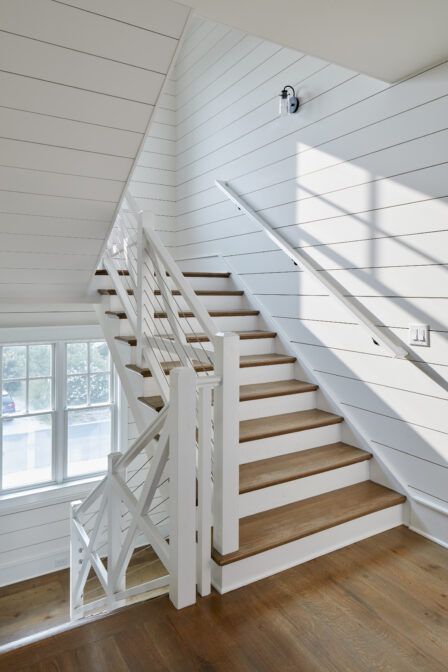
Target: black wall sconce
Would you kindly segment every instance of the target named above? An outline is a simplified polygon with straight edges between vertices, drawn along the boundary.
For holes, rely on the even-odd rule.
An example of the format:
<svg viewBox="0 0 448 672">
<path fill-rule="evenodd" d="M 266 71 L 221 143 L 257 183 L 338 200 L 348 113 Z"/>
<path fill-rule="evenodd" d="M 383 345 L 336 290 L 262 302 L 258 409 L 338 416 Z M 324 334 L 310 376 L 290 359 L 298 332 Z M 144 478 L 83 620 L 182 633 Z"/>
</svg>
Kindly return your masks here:
<svg viewBox="0 0 448 672">
<path fill-rule="evenodd" d="M 279 113 L 281 117 L 287 116 L 293 114 L 297 112 L 299 108 L 299 101 L 296 96 L 294 88 L 290 85 L 286 85 L 282 90 L 280 95 L 279 104 Z"/>
</svg>

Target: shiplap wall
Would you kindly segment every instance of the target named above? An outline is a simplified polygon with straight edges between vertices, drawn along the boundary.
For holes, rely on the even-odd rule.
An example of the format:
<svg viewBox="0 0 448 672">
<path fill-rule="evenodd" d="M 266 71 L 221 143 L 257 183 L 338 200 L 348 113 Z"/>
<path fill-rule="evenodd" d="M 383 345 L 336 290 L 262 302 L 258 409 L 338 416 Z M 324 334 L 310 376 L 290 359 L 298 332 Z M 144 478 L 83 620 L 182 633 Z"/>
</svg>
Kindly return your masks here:
<svg viewBox="0 0 448 672">
<path fill-rule="evenodd" d="M 0 300 L 72 300 L 85 295 L 118 203 L 136 158 L 188 16 L 188 8 L 170 0 L 128 0 L 124 3 L 108 0 L 0 0 L 0 21 Z"/>
<path fill-rule="evenodd" d="M 448 509 L 448 272 L 448 62 L 393 86 L 206 20 L 195 19 L 179 56 L 176 79 L 176 218 L 161 212 L 157 224 L 178 259 L 218 253 L 227 258 L 287 334 L 299 354 L 378 454 L 383 454 L 404 483 L 428 494 L 432 501 Z M 302 248 L 406 345 L 409 322 L 428 323 L 431 328 L 431 348 L 410 348 L 412 362 L 393 360 L 355 324 L 351 314 L 335 302 L 318 283 L 301 271 L 214 187 L 215 178 L 226 180 L 293 245 Z M 296 86 L 301 103 L 300 112 L 288 119 L 277 118 L 278 93 L 286 83 Z M 428 533 L 427 511 L 415 506 L 412 524 Z M 443 534 L 437 534 L 448 543 L 448 524 Z M 192 269 L 202 262 L 188 262 Z"/>
</svg>

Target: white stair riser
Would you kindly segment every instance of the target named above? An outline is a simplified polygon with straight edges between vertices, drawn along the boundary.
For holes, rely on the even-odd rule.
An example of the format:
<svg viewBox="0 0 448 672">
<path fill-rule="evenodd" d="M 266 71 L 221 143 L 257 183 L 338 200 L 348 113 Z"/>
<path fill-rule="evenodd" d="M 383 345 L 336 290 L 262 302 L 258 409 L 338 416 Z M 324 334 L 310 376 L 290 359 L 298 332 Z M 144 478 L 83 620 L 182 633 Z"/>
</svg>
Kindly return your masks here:
<svg viewBox="0 0 448 672">
<path fill-rule="evenodd" d="M 119 335 L 122 336 L 132 336 L 134 335 L 132 326 L 131 325 L 128 319 L 120 319 L 119 322 Z M 112 317 L 108 319 L 119 319 L 117 318 Z"/>
<path fill-rule="evenodd" d="M 240 420 L 244 420 L 288 413 L 298 411 L 309 410 L 316 407 L 316 392 L 305 392 L 307 393 L 294 394 L 255 400 L 241 401 L 239 405 L 239 416 Z"/>
<path fill-rule="evenodd" d="M 124 364 L 135 364 L 136 352 L 136 348 L 130 346 L 125 341 L 116 340 L 117 347 L 119 350 L 121 359 Z"/>
<path fill-rule="evenodd" d="M 216 332 L 225 332 L 249 330 L 255 330 L 259 329 L 259 316 L 238 316 L 234 317 L 228 316 L 226 317 L 212 317 L 213 321 L 216 328 Z M 195 318 L 179 318 L 183 331 L 193 333 L 203 332 L 203 330 Z M 160 333 L 171 333 L 171 329 L 168 320 L 159 318 L 154 321 Z M 162 323 L 159 327 L 159 322 Z"/>
<path fill-rule="evenodd" d="M 255 338 L 251 339 L 240 339 L 239 344 L 239 350 L 241 355 L 267 354 L 275 352 L 277 347 L 276 340 L 275 338 Z M 201 350 L 204 349 L 208 351 L 213 349 L 210 342 L 203 342 L 199 344 L 192 343 L 190 344 L 193 348 Z"/>
<path fill-rule="evenodd" d="M 121 300 L 119 296 L 112 296 L 105 297 L 109 304 L 109 310 L 116 311 L 120 311 L 124 310 L 122 301 Z M 133 296 L 130 296 L 129 299 L 131 303 L 131 305 L 135 306 L 135 300 Z"/>
<path fill-rule="evenodd" d="M 160 396 L 160 391 L 157 384 L 156 380 L 152 377 L 148 377 L 143 379 L 144 380 L 143 387 L 143 396 Z"/>
<path fill-rule="evenodd" d="M 307 477 L 246 493 L 239 496 L 239 512 L 240 518 L 326 493 L 335 490 L 369 480 L 369 461 L 364 461 L 359 463 L 343 467 Z"/>
<path fill-rule="evenodd" d="M 231 290 L 235 288 L 230 278 L 210 278 L 206 277 L 204 278 L 186 278 L 186 279 L 194 290 L 216 291 Z M 170 277 L 167 282 L 171 289 L 177 288 Z"/>
<path fill-rule="evenodd" d="M 277 364 L 240 368 L 240 384 L 242 385 L 294 379 L 295 375 L 295 369 L 294 364 Z"/>
<path fill-rule="evenodd" d="M 244 355 L 267 354 L 276 352 L 277 348 L 276 338 L 261 338 L 259 339 L 240 339 L 239 345 L 240 347 L 240 354 Z"/>
<path fill-rule="evenodd" d="M 221 567 L 212 562 L 212 584 L 221 593 L 225 593 L 258 580 L 272 575 L 349 545 L 403 524 L 406 518 L 405 505 L 401 504 L 362 517 L 284 545 L 225 566 Z"/>
<path fill-rule="evenodd" d="M 233 310 L 245 308 L 247 304 L 245 303 L 244 296 L 219 296 L 197 296 L 199 302 L 206 308 L 210 310 Z M 177 306 L 178 310 L 190 310 L 189 306 L 183 297 L 178 295 L 173 295 L 174 306 Z M 163 299 L 160 295 L 155 297 L 156 303 L 153 305 L 160 306 L 161 311 L 163 308 Z"/>
<path fill-rule="evenodd" d="M 341 423 L 297 432 L 240 443 L 239 448 L 240 464 L 251 462 L 284 454 L 288 454 L 337 442 L 341 440 Z"/>
</svg>

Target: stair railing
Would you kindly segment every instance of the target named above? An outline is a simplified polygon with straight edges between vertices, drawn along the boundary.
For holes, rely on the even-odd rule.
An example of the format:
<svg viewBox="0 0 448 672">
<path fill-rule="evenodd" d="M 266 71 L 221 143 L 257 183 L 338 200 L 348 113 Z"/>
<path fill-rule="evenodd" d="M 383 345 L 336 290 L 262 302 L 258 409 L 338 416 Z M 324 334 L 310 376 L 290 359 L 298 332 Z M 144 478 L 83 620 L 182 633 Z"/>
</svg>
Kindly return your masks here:
<svg viewBox="0 0 448 672">
<path fill-rule="evenodd" d="M 375 343 L 380 344 L 396 358 L 406 358 L 409 353 L 398 341 L 383 328 L 378 327 L 373 316 L 354 298 L 344 293 L 344 289 L 321 268 L 301 249 L 296 249 L 285 240 L 274 228 L 225 182 L 220 180 L 215 180 L 215 185 L 235 204 L 238 209 L 243 212 L 265 232 L 269 239 L 273 242 L 293 261 L 308 272 L 323 285 L 330 294 L 347 309 L 352 313 L 358 323 L 366 329 Z"/>
<path fill-rule="evenodd" d="M 76 619 L 94 613 L 109 611 L 126 604 L 129 599 L 167 587 L 173 604 L 179 609 L 196 601 L 196 586 L 201 594 L 210 593 L 211 537 L 211 438 L 212 390 L 219 381 L 202 385 L 197 396 L 197 377 L 191 368 L 179 368 L 172 372 L 170 401 L 126 453 L 110 453 L 107 474 L 83 503 L 73 502 L 71 510 L 71 618 Z M 132 559 L 149 548 L 156 554 L 151 564 L 149 578 L 127 584 L 132 572 Z M 199 470 L 195 468 L 199 443 Z M 196 511 L 200 523 L 196 531 Z M 196 488 L 198 482 L 198 503 Z"/>
</svg>

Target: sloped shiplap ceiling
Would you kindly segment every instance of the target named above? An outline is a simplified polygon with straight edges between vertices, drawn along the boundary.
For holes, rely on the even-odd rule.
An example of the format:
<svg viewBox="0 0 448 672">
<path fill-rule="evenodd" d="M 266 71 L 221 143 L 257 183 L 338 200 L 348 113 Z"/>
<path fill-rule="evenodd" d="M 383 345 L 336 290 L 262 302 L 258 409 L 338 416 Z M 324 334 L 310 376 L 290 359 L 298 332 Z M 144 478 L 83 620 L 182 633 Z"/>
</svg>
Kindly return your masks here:
<svg viewBox="0 0 448 672">
<path fill-rule="evenodd" d="M 159 95 L 188 15 L 188 9 L 170 0 L 21 0 L 0 0 L 0 301 L 61 300 L 78 299 L 84 295 Z"/>
<path fill-rule="evenodd" d="M 395 82 L 448 59 L 448 41 L 447 36 L 448 0 L 312 0 L 206 0 L 179 0 L 185 4 L 193 6 L 201 16 L 264 38 L 271 41 L 388 82 Z"/>
</svg>

